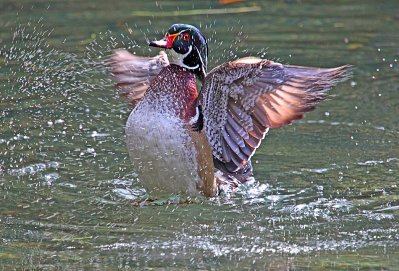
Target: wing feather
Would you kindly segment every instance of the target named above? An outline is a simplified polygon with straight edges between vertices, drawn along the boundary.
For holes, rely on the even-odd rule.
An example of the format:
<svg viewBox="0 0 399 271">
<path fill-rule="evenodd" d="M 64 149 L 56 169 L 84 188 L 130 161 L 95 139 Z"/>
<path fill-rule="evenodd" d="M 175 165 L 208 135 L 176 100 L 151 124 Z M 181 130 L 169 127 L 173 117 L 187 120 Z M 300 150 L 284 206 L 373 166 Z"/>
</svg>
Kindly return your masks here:
<svg viewBox="0 0 399 271">
<path fill-rule="evenodd" d="M 227 114 L 227 122 L 237 133 L 241 138 L 246 139 L 249 137 L 248 134 L 248 133 L 239 123 L 239 121 L 236 121 L 232 114 L 231 115 L 231 111 L 230 114 Z"/>
<path fill-rule="evenodd" d="M 258 58 L 243 58 L 235 61 L 226 63 L 212 70 L 205 79 L 201 92 L 201 100 L 204 117 L 204 127 L 215 158 L 231 166 L 235 165 L 235 171 L 242 169 L 248 162 L 260 144 L 269 128 L 275 128 L 283 126 L 303 117 L 304 113 L 313 110 L 317 103 L 325 99 L 329 90 L 338 83 L 348 78 L 350 73 L 350 65 L 333 68 L 317 68 L 285 65 Z"/>
<path fill-rule="evenodd" d="M 231 150 L 236 154 L 240 152 L 240 149 L 238 145 L 226 131 L 226 129 L 223 129 L 222 131 L 223 137 L 225 141 L 230 149 Z"/>
<path fill-rule="evenodd" d="M 130 103 L 135 104 L 143 97 L 151 82 L 159 73 L 163 68 L 169 65 L 169 62 L 165 52 L 161 51 L 156 57 L 143 57 L 134 55 L 123 49 L 117 49 L 112 55 L 108 61 L 108 63 L 111 67 L 112 75 L 115 80 L 120 95 L 126 98 Z"/>
<path fill-rule="evenodd" d="M 231 123 L 227 122 L 225 127 L 226 131 L 231 138 L 232 136 L 232 140 L 237 143 L 237 145 L 241 148 L 245 147 L 245 144 L 242 137 L 238 134 L 232 126 Z"/>
</svg>

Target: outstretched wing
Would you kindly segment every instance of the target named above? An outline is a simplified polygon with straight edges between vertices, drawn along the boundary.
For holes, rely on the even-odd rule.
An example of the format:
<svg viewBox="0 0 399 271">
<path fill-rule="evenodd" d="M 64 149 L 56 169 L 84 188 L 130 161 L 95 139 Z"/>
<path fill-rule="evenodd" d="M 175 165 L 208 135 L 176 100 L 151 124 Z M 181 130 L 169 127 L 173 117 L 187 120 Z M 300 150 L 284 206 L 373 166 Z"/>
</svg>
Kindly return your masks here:
<svg viewBox="0 0 399 271">
<path fill-rule="evenodd" d="M 118 87 L 120 95 L 125 97 L 133 104 L 139 101 L 144 95 L 149 86 L 150 82 L 156 77 L 163 68 L 169 65 L 169 62 L 166 54 L 163 50 L 156 57 L 143 57 L 134 55 L 123 49 L 118 49 L 113 53 L 108 62 L 110 64 L 112 71 L 112 75 L 116 82 L 116 86 Z"/>
<path fill-rule="evenodd" d="M 235 61 L 226 63 L 212 70 L 205 79 L 202 89 L 202 105 L 204 117 L 204 127 L 215 157 L 224 163 L 231 172 L 235 172 L 243 168 L 257 149 L 269 128 L 276 128 L 290 123 L 295 120 L 302 118 L 304 113 L 313 110 L 316 104 L 326 98 L 327 91 L 338 83 L 349 77 L 350 66 L 345 66 L 334 68 L 316 68 L 284 65 L 259 58 L 243 58 Z"/>
</svg>

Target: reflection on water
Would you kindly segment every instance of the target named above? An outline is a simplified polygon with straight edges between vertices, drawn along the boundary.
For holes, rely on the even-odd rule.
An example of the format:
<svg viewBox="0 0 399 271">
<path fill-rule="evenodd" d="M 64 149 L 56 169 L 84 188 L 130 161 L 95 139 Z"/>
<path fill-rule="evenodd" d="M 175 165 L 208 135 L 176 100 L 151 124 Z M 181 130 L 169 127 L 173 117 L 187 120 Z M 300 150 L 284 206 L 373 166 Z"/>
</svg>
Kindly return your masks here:
<svg viewBox="0 0 399 271">
<path fill-rule="evenodd" d="M 35 3 L 27 1 L 0 4 L 0 103 L 1 107 L 0 132 L 0 268 L 76 269 L 93 268 L 105 270 L 116 270 L 121 268 L 220 269 L 324 270 L 329 269 L 395 270 L 399 262 L 398 176 L 399 168 L 398 122 L 399 23 L 395 1 L 376 3 L 369 1 L 323 3 L 284 1 L 259 2 L 243 1 L 231 5 L 232 9 L 246 7 L 250 13 L 187 16 L 182 12 L 179 18 L 162 15 L 174 10 L 203 10 L 209 8 L 209 3 L 173 2 L 151 3 L 126 1 L 86 3 Z M 170 24 L 178 22 L 197 22 L 209 38 L 211 67 L 238 56 L 258 55 L 291 64 L 331 66 L 348 63 L 356 66 L 353 79 L 332 91 L 337 95 L 296 124 L 278 130 L 270 131 L 261 148 L 253 158 L 257 183 L 240 189 L 238 193 L 212 199 L 200 199 L 191 204 L 137 207 L 130 203 L 146 196 L 137 176 L 132 170 L 124 141 L 124 125 L 130 109 L 116 94 L 102 62 L 113 48 L 125 47 L 138 54 L 153 55 L 158 52 L 146 46 L 145 41 L 161 35 Z M 158 17 L 148 16 L 148 11 L 161 11 Z M 212 6 L 219 9 L 225 8 L 215 1 Z"/>
</svg>

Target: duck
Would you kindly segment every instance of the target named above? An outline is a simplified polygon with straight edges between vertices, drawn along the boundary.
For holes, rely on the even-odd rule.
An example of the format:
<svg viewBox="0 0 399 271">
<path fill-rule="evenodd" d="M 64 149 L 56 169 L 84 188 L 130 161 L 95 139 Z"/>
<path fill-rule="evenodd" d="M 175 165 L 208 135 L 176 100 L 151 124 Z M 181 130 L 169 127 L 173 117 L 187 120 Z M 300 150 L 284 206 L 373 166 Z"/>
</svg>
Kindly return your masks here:
<svg viewBox="0 0 399 271">
<path fill-rule="evenodd" d="M 329 90 L 350 77 L 351 66 L 347 65 L 331 68 L 322 68 L 286 65 L 258 57 L 245 57 L 226 62 L 208 71 L 208 45 L 206 37 L 197 27 L 187 24 L 173 24 L 161 39 L 149 42 L 149 46 L 162 49 L 158 55 L 151 57 L 135 55 L 124 49 L 115 49 L 108 61 L 114 81 L 120 95 L 127 99 L 132 108 L 125 127 L 126 141 L 130 159 L 141 183 L 149 195 L 156 198 L 176 194 L 181 195 L 214 197 L 225 191 L 231 191 L 253 179 L 253 170 L 251 159 L 270 129 L 279 128 L 303 117 L 305 113 L 313 110 L 317 104 L 327 98 Z"/>
</svg>

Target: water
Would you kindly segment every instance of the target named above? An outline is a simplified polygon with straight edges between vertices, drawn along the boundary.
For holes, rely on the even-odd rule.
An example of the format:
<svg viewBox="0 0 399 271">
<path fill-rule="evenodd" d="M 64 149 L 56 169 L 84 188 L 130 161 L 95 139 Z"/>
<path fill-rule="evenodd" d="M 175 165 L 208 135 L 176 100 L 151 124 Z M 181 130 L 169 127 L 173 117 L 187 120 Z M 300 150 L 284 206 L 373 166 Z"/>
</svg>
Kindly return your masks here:
<svg viewBox="0 0 399 271">
<path fill-rule="evenodd" d="M 159 2 L 103 1 L 76 3 L 56 1 L 36 3 L 27 0 L 0 3 L 0 104 L 2 109 L 0 123 L 0 269 L 99 269 L 103 270 L 134 269 L 265 270 L 399 270 L 399 199 L 398 195 L 399 147 L 398 139 L 399 7 L 395 1 L 335 1 L 330 3 L 285 1 L 243 2 L 222 6 L 218 2 L 200 3 L 187 1 Z M 236 57 L 258 55 L 290 64 L 321 66 L 333 66 L 350 63 L 356 67 L 353 78 L 332 91 L 334 97 L 293 125 L 269 132 L 261 148 L 254 157 L 255 175 L 260 184 L 233 196 L 201 201 L 191 204 L 139 208 L 130 203 L 145 195 L 130 164 L 124 140 L 124 125 L 129 113 L 126 103 L 117 96 L 101 63 L 112 48 L 126 47 L 138 54 L 153 55 L 159 51 L 145 45 L 146 40 L 157 38 L 172 24 L 178 22 L 197 23 L 210 39 L 210 67 Z M 207 10 L 211 4 L 215 8 L 229 8 L 228 12 L 237 12 L 237 8 L 250 7 L 251 12 L 192 16 L 184 13 L 188 10 Z M 167 16 L 178 9 L 181 13 Z M 157 12 L 153 17 L 145 13 Z"/>
</svg>

